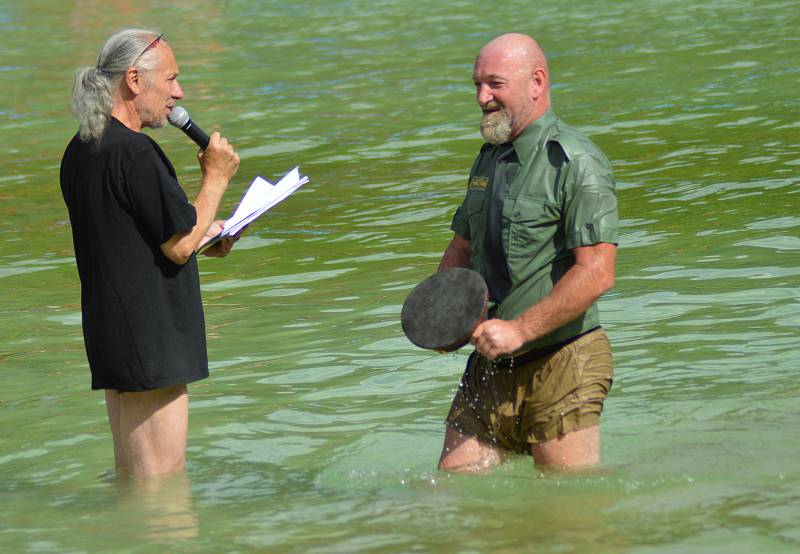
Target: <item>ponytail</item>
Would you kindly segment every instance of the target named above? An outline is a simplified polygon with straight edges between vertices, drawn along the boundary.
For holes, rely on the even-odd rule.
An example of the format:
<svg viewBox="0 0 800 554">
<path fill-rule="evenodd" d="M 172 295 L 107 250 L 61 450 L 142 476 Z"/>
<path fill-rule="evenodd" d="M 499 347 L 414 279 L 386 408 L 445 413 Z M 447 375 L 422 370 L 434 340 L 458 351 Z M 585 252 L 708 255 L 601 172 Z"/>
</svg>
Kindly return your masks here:
<svg viewBox="0 0 800 554">
<path fill-rule="evenodd" d="M 108 123 L 114 105 L 112 91 L 115 85 L 119 83 L 121 75 L 116 78 L 104 71 L 96 67 L 85 67 L 77 71 L 74 83 L 72 97 L 72 111 L 79 123 L 79 137 L 83 142 L 97 141 L 102 135 Z"/>
</svg>

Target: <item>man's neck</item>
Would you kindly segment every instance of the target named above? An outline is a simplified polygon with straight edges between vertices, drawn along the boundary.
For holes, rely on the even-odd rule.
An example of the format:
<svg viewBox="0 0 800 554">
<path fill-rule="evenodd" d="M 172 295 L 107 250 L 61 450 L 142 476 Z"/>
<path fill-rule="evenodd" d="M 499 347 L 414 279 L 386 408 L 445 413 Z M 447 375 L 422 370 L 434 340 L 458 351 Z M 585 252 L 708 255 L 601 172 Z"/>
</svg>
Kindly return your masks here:
<svg viewBox="0 0 800 554">
<path fill-rule="evenodd" d="M 537 103 L 534 107 L 532 114 L 527 123 L 523 126 L 515 133 L 512 136 L 508 141 L 513 141 L 520 135 L 524 132 L 525 129 L 539 119 L 539 118 L 550 110 L 550 104 L 549 99 L 546 101 Z"/>
<path fill-rule="evenodd" d="M 125 126 L 134 131 L 140 131 L 142 127 L 142 121 L 132 101 L 128 101 L 117 99 L 110 115 L 116 119 Z"/>
</svg>

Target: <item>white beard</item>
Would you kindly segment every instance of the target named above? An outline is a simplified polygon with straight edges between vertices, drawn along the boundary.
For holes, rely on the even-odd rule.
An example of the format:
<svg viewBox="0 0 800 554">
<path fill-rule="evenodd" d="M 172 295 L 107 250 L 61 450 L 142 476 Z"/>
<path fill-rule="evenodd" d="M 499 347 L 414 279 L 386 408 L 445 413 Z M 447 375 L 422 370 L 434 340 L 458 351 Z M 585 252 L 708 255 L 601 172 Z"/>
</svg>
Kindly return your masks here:
<svg viewBox="0 0 800 554">
<path fill-rule="evenodd" d="M 167 125 L 168 121 L 167 116 L 159 111 L 161 107 L 159 105 L 159 109 L 153 109 L 146 98 L 141 99 L 137 98 L 138 102 L 135 104 L 137 111 L 142 123 L 142 127 L 155 128 L 153 129 L 161 128 Z"/>
<path fill-rule="evenodd" d="M 504 108 L 500 110 L 484 114 L 481 120 L 481 134 L 485 141 L 495 145 L 502 144 L 509 141 L 512 133 L 511 120 Z"/>
</svg>

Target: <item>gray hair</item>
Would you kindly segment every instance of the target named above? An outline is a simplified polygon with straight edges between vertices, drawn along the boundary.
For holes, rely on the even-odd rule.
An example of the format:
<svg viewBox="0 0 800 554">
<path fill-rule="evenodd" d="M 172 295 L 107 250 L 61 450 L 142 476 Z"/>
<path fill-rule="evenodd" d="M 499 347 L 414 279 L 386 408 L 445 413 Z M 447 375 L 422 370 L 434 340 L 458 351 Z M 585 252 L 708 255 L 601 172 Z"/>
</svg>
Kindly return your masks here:
<svg viewBox="0 0 800 554">
<path fill-rule="evenodd" d="M 72 111 L 79 123 L 79 138 L 85 142 L 99 140 L 107 125 L 114 106 L 114 92 L 128 69 L 132 66 L 144 71 L 152 69 L 156 66 L 156 53 L 154 48 L 144 51 L 161 33 L 152 30 L 140 29 L 124 29 L 108 38 L 99 53 L 95 67 L 79 68 L 76 73 L 72 93 Z"/>
</svg>

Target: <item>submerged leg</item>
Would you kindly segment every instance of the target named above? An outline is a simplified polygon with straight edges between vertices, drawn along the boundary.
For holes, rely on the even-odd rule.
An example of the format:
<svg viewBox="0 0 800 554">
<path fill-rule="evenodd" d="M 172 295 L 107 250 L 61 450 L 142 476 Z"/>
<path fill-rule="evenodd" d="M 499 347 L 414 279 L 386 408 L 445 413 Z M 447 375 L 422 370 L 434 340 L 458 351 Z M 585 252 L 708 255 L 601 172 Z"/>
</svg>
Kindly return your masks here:
<svg viewBox="0 0 800 554">
<path fill-rule="evenodd" d="M 586 469 L 600 463 L 600 429 L 598 424 L 591 427 L 571 432 L 561 437 L 542 443 L 531 445 L 531 451 L 535 464 L 543 469 L 572 470 Z"/>
<path fill-rule="evenodd" d="M 494 446 L 478 440 L 475 436 L 464 435 L 451 428 L 447 427 L 442 451 L 437 469 L 453 473 L 484 473 L 504 461 L 505 455 L 503 450 Z"/>
</svg>

